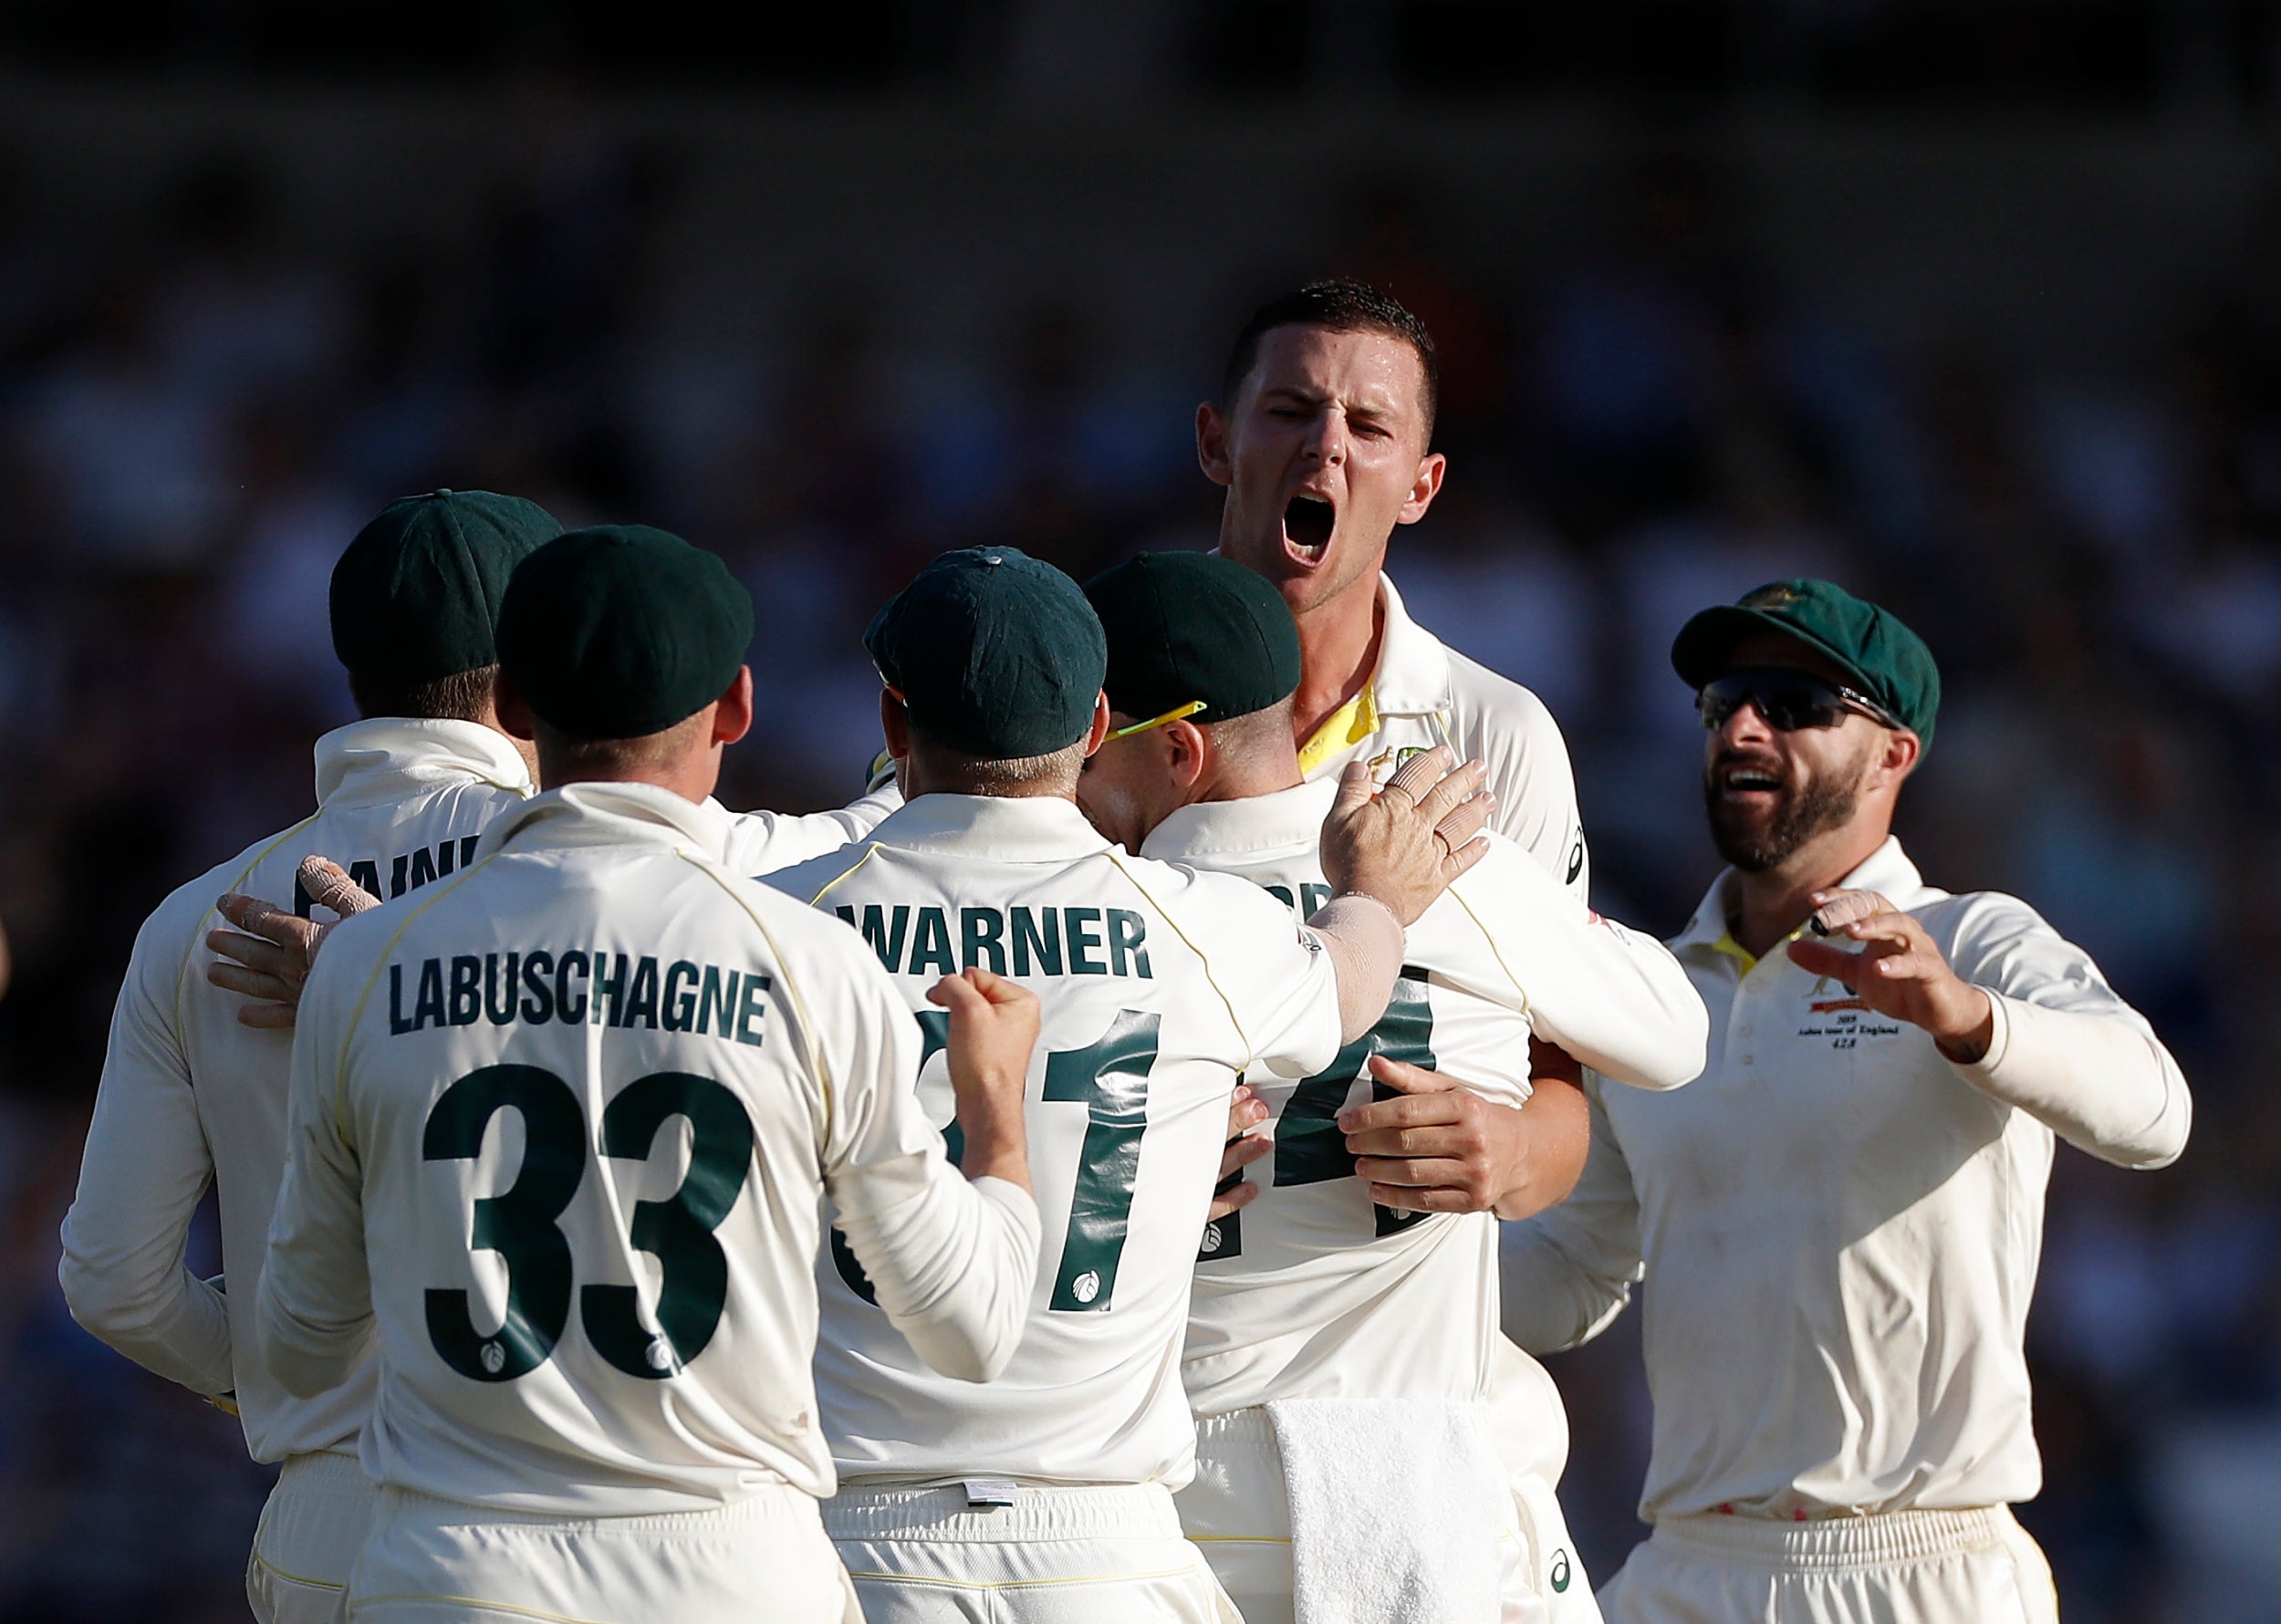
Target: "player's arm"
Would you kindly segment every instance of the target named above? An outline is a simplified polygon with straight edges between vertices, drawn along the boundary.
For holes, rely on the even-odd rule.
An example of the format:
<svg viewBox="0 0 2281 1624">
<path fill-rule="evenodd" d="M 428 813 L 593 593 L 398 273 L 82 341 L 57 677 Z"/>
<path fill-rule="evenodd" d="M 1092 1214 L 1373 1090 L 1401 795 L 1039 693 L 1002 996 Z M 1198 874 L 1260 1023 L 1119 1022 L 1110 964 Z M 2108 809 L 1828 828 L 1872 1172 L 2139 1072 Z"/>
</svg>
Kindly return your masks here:
<svg viewBox="0 0 2281 1624">
<path fill-rule="evenodd" d="M 1578 1067 L 1560 1051 L 1532 1041 L 1533 1094 L 1518 1108 L 1492 1101 L 1447 1074 L 1374 1055 L 1370 1064 L 1373 1081 L 1393 1090 L 1391 1097 L 1343 1109 L 1338 1119 L 1359 1175 L 1370 1182 L 1372 1201 L 1400 1211 L 1464 1213 L 1493 1211 L 1505 1219 L 1526 1217 L 1568 1197 L 1585 1166 L 1590 1134 Z"/>
<path fill-rule="evenodd" d="M 370 1342 L 372 1308 L 362 1213 L 362 1175 L 345 1091 L 338 1088 L 343 1039 L 324 993 L 338 964 L 327 962 L 314 974 L 295 1038 L 289 1092 L 286 1168 L 272 1223 L 256 1302 L 260 1356 L 283 1386 L 297 1396 L 312 1397 L 339 1385 L 354 1371 Z"/>
<path fill-rule="evenodd" d="M 802 815 L 759 810 L 732 815 L 734 826 L 725 859 L 732 871 L 755 877 L 813 859 L 866 838 L 884 818 L 902 806 L 901 796 L 891 779 L 874 787 L 845 807 Z"/>
<path fill-rule="evenodd" d="M 1365 765 L 1351 762 L 1342 775 L 1338 796 L 1322 828 L 1320 863 L 1337 894 L 1307 921 L 1327 951 L 1337 975 L 1342 1043 L 1366 1034 L 1383 1015 L 1402 962 L 1405 929 L 1485 853 L 1486 842 L 1476 838 L 1495 807 L 1491 798 L 1479 793 L 1484 773 L 1478 761 L 1457 765 L 1448 749 L 1439 746 L 1407 762 L 1375 796 Z"/>
<path fill-rule="evenodd" d="M 1819 934 L 1792 942 L 1789 955 L 1805 969 L 1845 982 L 1873 1011 L 1921 1026 L 1967 1083 L 1988 1097 L 2027 1112 L 2075 1146 L 2119 1166 L 2164 1167 L 2182 1151 L 2191 1126 L 2191 1099 L 2182 1070 L 2142 1017 L 2112 992 L 2087 953 L 2057 934 L 2027 907 L 2008 899 L 1980 899 L 1959 943 L 1963 963 L 1953 967 L 1921 923 L 1874 892 L 1843 891 L 1815 897 Z"/>
<path fill-rule="evenodd" d="M 318 953 L 334 923 L 302 918 L 255 897 L 234 893 L 223 896 L 217 908 L 234 931 L 214 930 L 205 941 L 217 956 L 204 970 L 209 984 L 246 999 L 235 1016 L 242 1025 L 263 1029 L 290 1029 L 296 1022 L 296 1009 Z M 343 869 L 324 857 L 305 857 L 297 874 L 303 892 L 343 919 L 381 905 L 380 898 L 362 890 Z"/>
<path fill-rule="evenodd" d="M 1567 1200 L 1525 1221 L 1503 1226 L 1500 1264 L 1503 1330 L 1513 1341 L 1532 1353 L 1547 1353 L 1578 1345 L 1599 1334 L 1621 1311 L 1641 1273 L 1638 1203 L 1630 1172 L 1598 1093 L 1600 1083 L 1588 1079 L 1584 1091 L 1588 1103 L 1590 1146 L 1580 1178 Z"/>
<path fill-rule="evenodd" d="M 1453 899 L 1479 932 L 1487 953 L 1459 955 L 1443 973 L 1464 990 L 1526 1014 L 1534 1031 L 1609 1080 L 1657 1090 L 1677 1088 L 1697 1077 L 1704 1066 L 1709 1026 L 1708 1012 L 1675 957 L 1657 941 L 1595 914 L 1514 846 L 1500 841 L 1452 888 Z"/>
<path fill-rule="evenodd" d="M 1023 1107 L 1040 1017 L 1035 995 L 979 968 L 945 980 L 933 994 L 949 1015 L 948 1059 L 965 1148 L 963 1171 L 947 1161 L 941 1137 L 926 1120 L 915 1090 L 921 1051 L 916 1026 L 877 963 L 850 932 L 838 987 L 809 1041 L 822 1075 L 832 1080 L 822 1165 L 838 1224 L 876 1291 L 878 1304 L 930 1368 L 958 1379 L 986 1381 L 1005 1367 L 1021 1338 L 1036 1275 L 1041 1224 L 1029 1185 Z"/>
<path fill-rule="evenodd" d="M 169 972 L 181 966 L 182 945 L 160 942 L 163 915 L 144 925 L 119 996 L 76 1196 L 63 1224 L 59 1281 L 73 1318 L 98 1338 L 156 1373 L 205 1395 L 224 1394 L 235 1387 L 227 1312 L 223 1295 L 185 1268 L 185 1247 L 194 1211 L 213 1180 L 213 1166 L 173 1015 Z"/>
</svg>

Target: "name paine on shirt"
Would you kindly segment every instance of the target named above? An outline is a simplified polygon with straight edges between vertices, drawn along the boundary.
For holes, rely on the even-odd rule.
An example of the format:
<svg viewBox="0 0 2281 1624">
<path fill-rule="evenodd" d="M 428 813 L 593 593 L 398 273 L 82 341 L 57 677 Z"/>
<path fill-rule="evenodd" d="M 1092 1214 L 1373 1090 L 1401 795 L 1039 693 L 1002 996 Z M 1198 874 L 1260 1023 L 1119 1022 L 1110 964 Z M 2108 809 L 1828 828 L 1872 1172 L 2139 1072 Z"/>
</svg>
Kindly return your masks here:
<svg viewBox="0 0 2281 1624">
<path fill-rule="evenodd" d="M 836 916 L 859 931 L 890 973 L 953 974 L 979 965 L 1001 975 L 1099 975 L 1151 979 L 1144 916 L 1136 911 L 1102 907 L 987 908 L 866 904 L 859 911 L 849 904 L 835 908 Z"/>
<path fill-rule="evenodd" d="M 591 1025 L 693 1033 L 755 1046 L 762 1045 L 766 994 L 773 984 L 770 974 L 675 960 L 662 967 L 657 957 L 574 949 L 441 956 L 389 964 L 389 1018 L 391 1036 L 478 1023 Z"/>
</svg>

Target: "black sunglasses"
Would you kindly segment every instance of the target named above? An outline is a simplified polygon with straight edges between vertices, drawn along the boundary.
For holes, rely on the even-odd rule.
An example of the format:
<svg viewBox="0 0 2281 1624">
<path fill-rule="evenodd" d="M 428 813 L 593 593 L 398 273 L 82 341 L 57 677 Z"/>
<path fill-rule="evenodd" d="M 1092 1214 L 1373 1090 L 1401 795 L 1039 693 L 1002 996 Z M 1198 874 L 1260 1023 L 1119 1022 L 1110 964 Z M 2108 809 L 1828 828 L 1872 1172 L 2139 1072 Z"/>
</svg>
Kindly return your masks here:
<svg viewBox="0 0 2281 1624">
<path fill-rule="evenodd" d="M 1718 731 L 1745 703 L 1754 706 L 1770 727 L 1784 732 L 1837 726 L 1849 713 L 1864 715 L 1884 726 L 1899 729 L 1905 725 L 1870 697 L 1849 688 L 1791 668 L 1745 668 L 1725 673 L 1703 687 L 1698 695 L 1698 713 L 1706 730 Z"/>
</svg>

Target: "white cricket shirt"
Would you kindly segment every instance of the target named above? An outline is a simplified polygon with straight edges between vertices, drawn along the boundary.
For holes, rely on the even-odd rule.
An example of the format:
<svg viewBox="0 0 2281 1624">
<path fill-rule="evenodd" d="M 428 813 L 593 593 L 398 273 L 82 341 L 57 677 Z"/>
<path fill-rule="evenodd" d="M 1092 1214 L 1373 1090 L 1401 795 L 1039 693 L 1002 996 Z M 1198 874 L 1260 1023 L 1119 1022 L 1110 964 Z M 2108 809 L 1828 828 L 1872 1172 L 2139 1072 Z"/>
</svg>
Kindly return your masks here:
<svg viewBox="0 0 2281 1624">
<path fill-rule="evenodd" d="M 1580 1341 L 1614 1317 L 1644 1260 L 1644 1343 L 1653 1408 L 1652 1456 L 1640 1513 L 1646 1521 L 1720 1511 L 1786 1519 L 1892 1510 L 1985 1507 L 2030 1498 L 2041 1484 L 2022 1340 L 2036 1271 L 2055 1130 L 2094 1155 L 2127 1165 L 2161 1165 L 2183 1148 L 2191 1109 L 2183 1077 L 2143 1019 L 2110 990 L 2091 961 L 2018 900 L 1994 892 L 1954 896 L 1927 885 L 1891 839 L 1841 883 L 1879 892 L 1919 920 L 1961 976 L 1995 994 L 1996 1039 L 1981 1063 L 1952 1065 L 1923 1031 L 1870 1012 L 1840 984 L 1809 975 L 1779 949 L 1755 962 L 1727 934 L 1732 874 L 1722 875 L 1673 948 L 1712 1013 L 1711 1062 L 1701 1079 L 1669 1097 L 1590 1085 L 1594 1142 L 1581 1183 L 1568 1202 L 1507 1232 L 1505 1325 L 1522 1346 L 1540 1352 Z"/>
<path fill-rule="evenodd" d="M 1372 1054 L 1445 1072 L 1489 1099 L 1516 1107 L 1529 1098 L 1528 1040 L 1534 1032 L 1645 1088 L 1676 1088 L 1701 1070 L 1707 1017 L 1679 964 L 1660 943 L 1595 915 L 1512 842 L 1493 835 L 1490 853 L 1409 928 L 1402 976 L 1381 1022 L 1315 1075 L 1297 1080 L 1255 1073 L 1248 1080 L 1269 1109 L 1276 1150 L 1252 1171 L 1260 1192 L 1246 1208 L 1205 1228 L 1182 1373 L 1195 1411 L 1212 1415 L 1282 1398 L 1486 1397 L 1500 1333 L 1495 1215 L 1398 1213 L 1371 1203 L 1335 1119 L 1349 1104 L 1391 1094 L 1366 1075 Z M 1180 807 L 1148 837 L 1141 855 L 1243 877 L 1303 919 L 1332 895 L 1319 863 L 1319 834 L 1338 786 L 1321 780 L 1265 796 Z"/>
<path fill-rule="evenodd" d="M 1105 842 L 1069 800 L 931 795 L 916 799 L 842 855 L 770 876 L 768 880 L 848 922 L 898 977 L 907 1006 L 940 1032 L 924 993 L 941 975 L 978 963 L 1029 986 L 1043 1002 L 1044 1028 L 1030 1079 L 1029 1157 L 1044 1235 L 1026 1330 L 1010 1366 L 984 1388 L 958 1387 L 922 1369 L 893 1336 L 844 1256 L 824 1259 L 817 1382 L 842 1480 L 936 1482 L 982 1475 L 1063 1483 L 1185 1483 L 1193 1472 L 1193 1426 L 1178 1373 L 1195 1251 L 1217 1175 L 1230 1097 L 1238 1072 L 1306 1074 L 1328 1066 L 1340 1045 L 1336 982 L 1328 957 L 1282 903 L 1245 881 L 1130 857 Z M 934 1121 L 950 1120 L 951 1091 L 932 1035 L 921 1089 Z"/>
<path fill-rule="evenodd" d="M 246 1001 L 205 981 L 205 931 L 225 924 L 214 907 L 224 891 L 245 892 L 307 915 L 295 876 L 305 855 L 330 854 L 383 899 L 463 871 L 486 823 L 533 793 L 523 760 L 504 734 L 469 722 L 372 719 L 330 732 L 316 742 L 317 812 L 173 892 L 141 927 L 120 992 L 76 1197 L 63 1226 L 62 1286 L 75 1317 L 96 1336 L 160 1375 L 209 1395 L 234 1390 L 250 1452 L 260 1462 L 347 1443 L 360 1427 L 370 1390 L 369 1373 L 354 1373 L 335 1390 L 303 1399 L 287 1394 L 254 1358 L 253 1313 L 264 1245 L 286 1158 L 286 1083 L 292 1033 L 246 1028 L 234 1018 Z M 226 1295 L 186 1272 L 183 1249 L 194 1209 L 211 1184 L 218 1201 Z"/>
<path fill-rule="evenodd" d="M 1018 1337 L 1036 1257 L 1036 1206 L 1016 1185 L 957 1174 L 914 1094 L 920 1035 L 897 993 L 851 933 L 721 866 L 734 830 L 724 815 L 647 785 L 579 784 L 538 796 L 487 829 L 471 869 L 419 899 L 348 920 L 329 939 L 306 989 L 294 1050 L 290 1164 L 279 1198 L 259 1297 L 262 1348 L 281 1380 L 298 1390 L 336 1379 L 378 1344 L 378 1385 L 360 1452 L 375 1481 L 455 1501 L 570 1516 L 697 1510 L 780 1482 L 822 1496 L 834 1486 L 810 1379 L 822 1194 L 830 1192 L 854 1252 L 880 1281 L 888 1334 L 972 1381 L 997 1369 Z"/>
<path fill-rule="evenodd" d="M 1301 765 L 1307 777 L 1336 779 L 1349 760 L 1363 759 L 1380 786 L 1411 756 L 1439 744 L 1450 744 L 1461 761 L 1479 758 L 1486 766 L 1486 786 L 1498 799 L 1490 826 L 1523 848 L 1582 900 L 1588 895 L 1588 860 L 1570 762 L 1558 725 L 1545 704 L 1531 692 L 1447 647 L 1409 616 L 1390 579 L 1381 574 L 1379 591 L 1382 627 L 1378 663 L 1361 693 L 1324 722 L 1302 747 Z"/>
</svg>

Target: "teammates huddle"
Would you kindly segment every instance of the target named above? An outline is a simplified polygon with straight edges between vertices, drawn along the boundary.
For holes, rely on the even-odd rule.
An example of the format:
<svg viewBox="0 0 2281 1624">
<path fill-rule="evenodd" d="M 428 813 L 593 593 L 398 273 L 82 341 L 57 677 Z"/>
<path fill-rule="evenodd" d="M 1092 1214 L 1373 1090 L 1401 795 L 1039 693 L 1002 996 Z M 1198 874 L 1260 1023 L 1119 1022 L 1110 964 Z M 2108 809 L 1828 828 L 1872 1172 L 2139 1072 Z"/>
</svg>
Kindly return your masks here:
<svg viewBox="0 0 2281 1624">
<path fill-rule="evenodd" d="M 868 629 L 892 782 L 828 815 L 731 814 L 712 798 L 723 752 L 752 725 L 751 600 L 713 555 L 638 525 L 567 532 L 526 501 L 450 491 L 393 503 L 349 545 L 333 578 L 333 634 L 364 719 L 318 741 L 318 812 L 171 896 L 142 930 L 121 995 L 62 1265 L 74 1315 L 131 1358 L 236 1410 L 255 1457 L 282 1466 L 248 1562 L 248 1600 L 264 1622 L 485 1620 L 1523 1621 L 1599 1618 L 1554 1495 L 1568 1446 L 1557 1395 L 1528 1354 L 1596 1332 L 1641 1276 L 1713 1364 L 1654 1339 L 1656 1535 L 1602 1595 L 1617 1620 L 2048 1619 L 2040 1559 L 2002 1507 L 2036 1489 L 2017 1353 L 2053 1130 L 2110 1160 L 2158 1165 L 2184 1142 L 2185 1085 L 2142 1021 L 2022 904 L 1926 892 L 1884 829 L 1938 707 L 1930 656 L 1899 622 L 1824 582 L 1789 582 L 1697 619 L 1674 653 L 1711 730 L 1705 786 L 1726 873 L 1679 957 L 1586 909 L 1587 859 L 1564 749 L 1543 706 L 1411 622 L 1380 565 L 1439 489 L 1432 339 L 1383 294 L 1331 282 L 1276 300 L 1247 325 L 1197 435 L 1205 473 L 1229 489 L 1217 554 L 1144 554 L 1083 587 L 1010 547 L 943 554 L 891 599 Z M 1748 1174 L 1767 1106 L 1742 1002 L 1765 970 L 1809 986 L 1879 1060 L 1784 1059 L 1783 1129 L 1806 1147 L 1839 1122 L 1882 1176 L 1809 1154 Z M 1829 1206 L 1772 1249 L 1796 1303 L 1697 1324 L 1767 1213 Z M 225 1275 L 203 1282 L 182 1265 L 190 1215 L 210 1183 L 221 1202 Z M 1818 1382 L 1872 1404 L 1855 1436 L 1822 1432 Z M 1866 1142 L 1849 1090 L 1883 1099 Z M 1690 1430 L 1732 1412 L 1756 1435 Z"/>
</svg>

